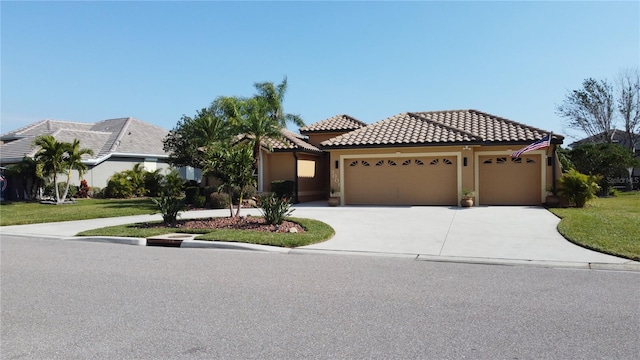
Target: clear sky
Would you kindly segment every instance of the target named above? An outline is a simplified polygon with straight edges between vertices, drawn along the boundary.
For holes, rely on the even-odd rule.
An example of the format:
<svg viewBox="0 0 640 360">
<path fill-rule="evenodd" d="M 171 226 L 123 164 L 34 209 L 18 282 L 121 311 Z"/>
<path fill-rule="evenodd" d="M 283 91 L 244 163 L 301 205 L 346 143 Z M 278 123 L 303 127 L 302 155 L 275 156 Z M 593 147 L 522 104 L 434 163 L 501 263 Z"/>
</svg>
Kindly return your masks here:
<svg viewBox="0 0 640 360">
<path fill-rule="evenodd" d="M 1 133 L 46 118 L 86 122 L 130 116 L 171 130 L 183 114 L 194 115 L 197 109 L 208 106 L 216 96 L 251 96 L 254 92 L 253 83 L 267 81 L 280 82 L 286 75 L 290 84 L 284 105 L 287 112 L 300 114 L 308 125 L 343 112 L 371 124 L 400 112 L 475 109 L 562 134 L 570 133 L 554 110 L 570 90 L 579 88 L 586 77 L 613 80 L 620 70 L 640 65 L 640 1 L 617 2 L 185 2 L 1 2 Z"/>
</svg>

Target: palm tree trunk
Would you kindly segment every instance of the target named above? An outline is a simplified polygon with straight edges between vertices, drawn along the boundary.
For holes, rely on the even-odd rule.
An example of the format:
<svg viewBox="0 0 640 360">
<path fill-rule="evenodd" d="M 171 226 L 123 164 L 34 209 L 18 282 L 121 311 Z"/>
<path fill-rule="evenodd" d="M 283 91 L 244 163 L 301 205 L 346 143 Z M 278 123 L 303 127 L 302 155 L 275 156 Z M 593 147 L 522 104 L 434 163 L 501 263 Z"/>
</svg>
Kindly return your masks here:
<svg viewBox="0 0 640 360">
<path fill-rule="evenodd" d="M 55 172 L 53 176 L 54 184 L 54 188 L 56 200 L 56 203 L 60 203 L 60 196 L 58 186 L 57 176 Z"/>
<path fill-rule="evenodd" d="M 257 138 L 255 144 L 254 143 L 253 154 L 254 159 L 253 162 L 253 169 L 256 174 L 258 174 L 258 170 L 260 157 L 260 152 L 261 148 L 260 141 L 262 140 Z"/>
<path fill-rule="evenodd" d="M 60 202 L 64 202 L 65 201 L 68 194 L 69 188 L 70 188 L 71 170 L 67 173 L 67 180 L 65 190 L 62 197 Z"/>
</svg>

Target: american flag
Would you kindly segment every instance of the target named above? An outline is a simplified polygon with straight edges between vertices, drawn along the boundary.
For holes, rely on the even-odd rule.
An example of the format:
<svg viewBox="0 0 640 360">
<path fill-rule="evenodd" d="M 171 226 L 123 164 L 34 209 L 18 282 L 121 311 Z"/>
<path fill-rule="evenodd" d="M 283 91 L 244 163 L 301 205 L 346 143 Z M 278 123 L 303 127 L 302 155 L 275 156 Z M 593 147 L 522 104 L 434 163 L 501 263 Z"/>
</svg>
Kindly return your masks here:
<svg viewBox="0 0 640 360">
<path fill-rule="evenodd" d="M 549 134 L 531 144 L 526 146 L 521 149 L 516 151 L 511 154 L 511 157 L 515 158 L 519 158 L 523 153 L 547 147 L 550 145 L 551 134 Z"/>
</svg>

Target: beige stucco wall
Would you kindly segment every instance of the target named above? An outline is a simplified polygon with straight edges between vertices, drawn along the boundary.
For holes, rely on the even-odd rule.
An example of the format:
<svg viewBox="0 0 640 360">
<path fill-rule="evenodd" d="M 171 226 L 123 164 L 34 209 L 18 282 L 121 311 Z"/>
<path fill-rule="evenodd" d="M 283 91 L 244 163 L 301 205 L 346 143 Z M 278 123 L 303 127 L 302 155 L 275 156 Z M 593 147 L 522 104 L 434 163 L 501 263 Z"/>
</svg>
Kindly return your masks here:
<svg viewBox="0 0 640 360">
<path fill-rule="evenodd" d="M 301 202 L 311 201 L 326 198 L 326 191 L 324 190 L 328 176 L 326 170 L 326 157 L 322 154 L 317 155 L 304 153 L 295 153 L 299 160 L 310 160 L 315 161 L 315 175 L 313 178 L 303 177 L 298 178 L 298 201 Z M 284 153 L 269 153 L 263 154 L 263 177 L 264 191 L 272 191 L 271 182 L 277 180 L 288 180 L 295 181 L 297 176 L 296 171 L 296 159 L 291 151 Z"/>
<path fill-rule="evenodd" d="M 271 182 L 277 180 L 288 180 L 295 181 L 295 158 L 293 157 L 293 153 L 285 152 L 287 153 L 271 153 L 263 154 L 263 161 L 264 191 L 272 191 L 271 186 Z"/>
</svg>

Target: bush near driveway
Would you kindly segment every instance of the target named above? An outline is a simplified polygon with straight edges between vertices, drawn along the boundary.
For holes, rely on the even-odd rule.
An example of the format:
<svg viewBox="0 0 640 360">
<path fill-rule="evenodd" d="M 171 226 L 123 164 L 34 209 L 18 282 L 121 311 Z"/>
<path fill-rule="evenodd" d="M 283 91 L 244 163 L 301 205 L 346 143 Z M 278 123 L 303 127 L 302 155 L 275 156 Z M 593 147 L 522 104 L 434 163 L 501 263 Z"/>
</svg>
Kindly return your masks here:
<svg viewBox="0 0 640 360">
<path fill-rule="evenodd" d="M 617 197 L 603 198 L 596 198 L 583 208 L 562 208 L 548 209 L 562 219 L 558 226 L 558 231 L 570 241 L 590 249 L 609 254 L 640 261 L 640 192 L 619 193 Z"/>
</svg>

